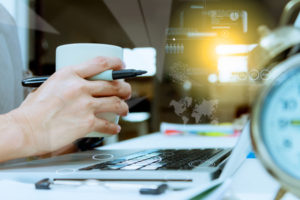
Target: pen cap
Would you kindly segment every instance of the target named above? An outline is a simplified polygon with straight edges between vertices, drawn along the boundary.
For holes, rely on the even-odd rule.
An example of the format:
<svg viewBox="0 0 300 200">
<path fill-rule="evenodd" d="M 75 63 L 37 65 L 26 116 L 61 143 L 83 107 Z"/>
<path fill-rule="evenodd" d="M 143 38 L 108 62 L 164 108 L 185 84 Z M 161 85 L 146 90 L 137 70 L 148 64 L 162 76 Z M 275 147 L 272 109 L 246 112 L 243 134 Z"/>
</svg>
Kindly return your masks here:
<svg viewBox="0 0 300 200">
<path fill-rule="evenodd" d="M 81 64 L 96 57 L 100 56 L 111 57 L 115 57 L 119 58 L 123 61 L 123 49 L 117 46 L 104 44 L 86 43 L 78 43 L 74 44 L 68 44 L 60 46 L 56 49 L 56 71 L 64 67 L 76 65 Z M 105 119 L 109 121 L 118 124 L 119 116 L 113 113 L 102 113 L 96 116 Z M 110 135 L 102 133 L 94 132 L 87 135 L 87 137 L 105 137 Z M 99 80 L 103 75 L 99 76 L 95 76 L 90 78 L 92 80 Z"/>
</svg>

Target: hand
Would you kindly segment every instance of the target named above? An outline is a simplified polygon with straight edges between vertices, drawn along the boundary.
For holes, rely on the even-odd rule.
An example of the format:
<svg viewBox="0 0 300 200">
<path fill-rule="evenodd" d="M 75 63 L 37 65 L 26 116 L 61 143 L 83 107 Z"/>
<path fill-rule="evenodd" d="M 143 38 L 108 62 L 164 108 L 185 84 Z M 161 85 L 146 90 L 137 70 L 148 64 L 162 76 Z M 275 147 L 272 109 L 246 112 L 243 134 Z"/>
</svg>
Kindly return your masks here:
<svg viewBox="0 0 300 200">
<path fill-rule="evenodd" d="M 125 66 L 120 59 L 103 57 L 98 57 L 90 61 L 81 65 L 68 67 L 63 68 L 50 77 L 48 80 L 35 91 L 29 95 L 19 108 L 9 113 L 11 119 L 17 123 L 24 136 L 23 140 L 27 149 L 26 154 L 33 155 L 39 155 L 57 150 L 67 145 L 93 131 L 111 134 L 116 134 L 120 132 L 120 126 L 96 117 L 96 114 L 110 112 L 123 116 L 128 114 L 128 107 L 124 100 L 128 99 L 131 94 L 131 88 L 129 84 L 123 81 L 90 81 L 85 79 L 110 69 L 119 70 Z"/>
</svg>

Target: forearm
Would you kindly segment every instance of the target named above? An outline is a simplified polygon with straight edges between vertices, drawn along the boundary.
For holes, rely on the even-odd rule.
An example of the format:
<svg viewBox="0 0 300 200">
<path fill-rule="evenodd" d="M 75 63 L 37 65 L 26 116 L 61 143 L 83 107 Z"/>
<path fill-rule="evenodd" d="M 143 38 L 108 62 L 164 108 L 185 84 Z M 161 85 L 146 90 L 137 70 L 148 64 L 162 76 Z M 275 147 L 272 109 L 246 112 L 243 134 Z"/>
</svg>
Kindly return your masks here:
<svg viewBox="0 0 300 200">
<path fill-rule="evenodd" d="M 0 162 L 7 161 L 13 159 L 15 159 L 29 156 L 33 154 L 35 153 L 29 147 L 28 143 L 28 139 L 25 135 L 23 130 L 22 129 L 22 124 L 15 119 L 14 114 L 15 110 L 11 112 L 3 115 L 0 115 Z"/>
<path fill-rule="evenodd" d="M 129 84 L 123 81 L 89 81 L 85 79 L 94 76 L 107 70 L 119 70 L 124 68 L 124 64 L 119 58 L 98 57 L 87 62 L 77 66 L 70 66 L 58 71 L 36 90 L 27 96 L 27 97 L 19 108 L 5 115 L 0 115 L 0 162 L 18 158 L 26 157 L 36 155 L 41 155 L 58 150 L 75 141 L 80 138 L 84 137 L 91 132 L 97 132 L 109 134 L 118 134 L 120 131 L 120 127 L 112 122 L 97 117 L 97 114 L 106 113 L 114 113 L 121 116 L 125 116 L 128 112 L 128 106 L 125 101 L 131 94 L 131 88 Z"/>
</svg>

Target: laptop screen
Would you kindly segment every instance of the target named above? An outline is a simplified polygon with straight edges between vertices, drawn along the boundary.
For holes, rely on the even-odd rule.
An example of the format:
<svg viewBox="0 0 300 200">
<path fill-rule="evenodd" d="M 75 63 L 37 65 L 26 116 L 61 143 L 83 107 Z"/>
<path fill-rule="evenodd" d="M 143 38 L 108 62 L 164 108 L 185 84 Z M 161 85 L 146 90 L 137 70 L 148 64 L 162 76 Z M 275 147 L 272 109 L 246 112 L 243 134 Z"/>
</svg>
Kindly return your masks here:
<svg viewBox="0 0 300 200">
<path fill-rule="evenodd" d="M 235 173 L 246 159 L 247 156 L 250 152 L 252 148 L 251 147 L 250 128 L 250 122 L 248 121 L 244 128 L 240 137 L 231 154 L 224 168 L 220 177 L 220 179 L 225 179 L 234 175 Z"/>
</svg>

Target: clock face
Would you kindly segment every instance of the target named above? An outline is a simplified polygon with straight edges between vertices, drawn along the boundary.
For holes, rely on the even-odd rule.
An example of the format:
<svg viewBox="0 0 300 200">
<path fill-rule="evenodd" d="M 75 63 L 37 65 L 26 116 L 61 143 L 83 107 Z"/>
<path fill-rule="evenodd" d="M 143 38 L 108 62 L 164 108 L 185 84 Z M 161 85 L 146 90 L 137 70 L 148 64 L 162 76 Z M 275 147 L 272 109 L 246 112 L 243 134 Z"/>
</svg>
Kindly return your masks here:
<svg viewBox="0 0 300 200">
<path fill-rule="evenodd" d="M 274 163 L 282 170 L 288 174 L 300 180 L 300 65 L 297 68 L 282 75 L 278 78 L 263 103 L 260 118 L 261 125 L 260 127 L 263 141 Z"/>
</svg>

